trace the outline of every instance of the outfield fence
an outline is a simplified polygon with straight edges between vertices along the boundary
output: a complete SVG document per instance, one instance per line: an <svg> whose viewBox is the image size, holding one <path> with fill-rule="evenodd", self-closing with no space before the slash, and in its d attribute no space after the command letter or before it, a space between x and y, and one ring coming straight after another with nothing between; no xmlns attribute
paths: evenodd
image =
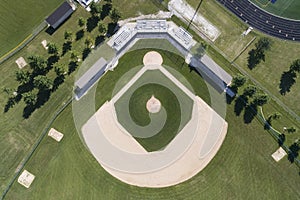
<svg viewBox="0 0 300 200"><path fill-rule="evenodd" d="M48 124L45 128L40 136L31 149L27 155L22 161L20 165L18 167L13 177L6 188L5 189L0 198L0 200L3 200L6 195L13 184L22 171L29 160L32 156L35 151L45 136L48 132L52 124L55 120L65 109L74 99L73 95L62 105L64 106L60 107L52 117Z"/></svg>
<svg viewBox="0 0 300 200"><path fill-rule="evenodd" d="M33 29L32 33L28 35L25 39L14 48L5 54L1 57L0 58L0 64L1 64L5 61L11 57L16 53L19 51L30 42L43 30L48 26L46 22L44 20L43 22Z"/></svg>

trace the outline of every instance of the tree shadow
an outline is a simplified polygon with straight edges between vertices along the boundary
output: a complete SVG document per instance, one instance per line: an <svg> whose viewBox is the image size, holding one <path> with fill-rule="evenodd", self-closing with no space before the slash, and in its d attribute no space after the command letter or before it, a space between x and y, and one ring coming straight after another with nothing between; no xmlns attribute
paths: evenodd
<svg viewBox="0 0 300 200"><path fill-rule="evenodd" d="M88 56L91 51L91 49L89 48L85 48L82 53L82 60L85 60Z"/></svg>
<svg viewBox="0 0 300 200"><path fill-rule="evenodd" d="M108 4L104 4L102 7L102 10L100 15L100 19L102 20L107 16L108 16L112 8L112 5L107 3Z"/></svg>
<svg viewBox="0 0 300 200"><path fill-rule="evenodd" d="M289 147L290 151L288 154L288 159L292 164L297 156L298 158L299 153L298 153L300 149L299 144L297 144L296 142L294 143Z"/></svg>
<svg viewBox="0 0 300 200"><path fill-rule="evenodd" d="M62 53L62 57L63 56L69 51L72 49L72 42L71 41L67 41L63 43Z"/></svg>
<svg viewBox="0 0 300 200"><path fill-rule="evenodd" d="M65 76L63 75L59 76L58 76L54 79L53 84L52 92L56 91L60 85L64 82L65 78Z"/></svg>
<svg viewBox="0 0 300 200"><path fill-rule="evenodd" d="M248 68L251 70L255 68L258 63L259 65L260 60L259 60L256 55L256 51L257 50L253 49L249 51L248 56Z"/></svg>
<svg viewBox="0 0 300 200"><path fill-rule="evenodd" d="M49 57L48 56L47 63L47 71L51 70L53 68L53 64L57 63L59 60L59 56L57 55L53 55Z"/></svg>
<svg viewBox="0 0 300 200"><path fill-rule="evenodd" d="M253 49L248 52L248 59L247 57L248 64L248 68L251 70L255 68L261 61L261 60L265 61L265 55L263 51L261 50Z"/></svg>
<svg viewBox="0 0 300 200"><path fill-rule="evenodd" d="M76 41L77 41L83 38L84 36L84 30L82 29L77 32L76 33Z"/></svg>
<svg viewBox="0 0 300 200"><path fill-rule="evenodd" d="M237 115L235 116L240 116L241 113L246 106L248 101L248 98L244 96L239 96L235 101L234 110L235 114Z"/></svg>
<svg viewBox="0 0 300 200"><path fill-rule="evenodd" d="M50 98L51 92L50 90L40 90L37 95L37 100L36 104L32 105L33 104L27 104L23 111L23 118L27 119L28 118L29 118L34 111L39 108L46 103L49 99Z"/></svg>
<svg viewBox="0 0 300 200"><path fill-rule="evenodd" d="M287 94L286 93L290 92L290 88L295 84L296 80L296 73L290 70L285 72L281 75L281 77L279 86L280 90L280 94L283 95Z"/></svg>
<svg viewBox="0 0 300 200"><path fill-rule="evenodd" d="M279 135L278 142L279 145L282 146L286 139L285 133L284 135L283 133Z"/></svg>
<svg viewBox="0 0 300 200"><path fill-rule="evenodd" d="M74 61L70 61L72 62L69 62L68 67L68 75L69 75L76 70L76 69L78 65L78 63Z"/></svg>
<svg viewBox="0 0 300 200"><path fill-rule="evenodd" d="M117 23L112 23L112 22L108 24L107 31L107 36L109 37L115 33L116 32L117 32L120 27L119 26Z"/></svg>
<svg viewBox="0 0 300 200"><path fill-rule="evenodd" d="M17 93L21 95L22 94L33 90L34 88L34 86L31 80L29 83L25 84L19 85L17 89Z"/></svg>
<svg viewBox="0 0 300 200"><path fill-rule="evenodd" d="M252 121L255 117L257 114L257 105L252 103L251 104L245 107L244 116L244 123L248 124L252 122Z"/></svg>
<svg viewBox="0 0 300 200"><path fill-rule="evenodd" d="M102 35L98 35L95 40L95 46L97 46L101 44L105 39L106 38Z"/></svg>
<svg viewBox="0 0 300 200"><path fill-rule="evenodd" d="M94 30L97 26L99 21L99 17L97 16L92 16L88 18L87 21L87 31L90 32Z"/></svg>
<svg viewBox="0 0 300 200"><path fill-rule="evenodd" d="M13 108L16 103L17 103L15 99L15 97L10 97L7 102L5 106L4 107L4 113L8 112L9 110L9 109Z"/></svg>

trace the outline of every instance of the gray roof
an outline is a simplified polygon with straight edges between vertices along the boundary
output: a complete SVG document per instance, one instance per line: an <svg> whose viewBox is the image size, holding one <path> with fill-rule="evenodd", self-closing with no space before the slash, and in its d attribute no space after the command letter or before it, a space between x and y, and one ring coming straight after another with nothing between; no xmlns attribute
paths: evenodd
<svg viewBox="0 0 300 200"><path fill-rule="evenodd" d="M79 78L80 79L76 81L75 85L80 89L84 88L87 84L95 78L100 71L104 71L102 69L107 66L107 61L103 58L101 57L94 65Z"/></svg>
<svg viewBox="0 0 300 200"><path fill-rule="evenodd" d="M68 2L64 2L61 6L56 9L46 20L47 23L51 26L55 25L56 23L60 21L64 18L64 19L72 14L73 10L69 3ZM65 15L68 14L67 16Z"/></svg>
<svg viewBox="0 0 300 200"><path fill-rule="evenodd" d="M222 80L228 85L231 83L232 77L224 70L217 64L208 56L206 54L201 58L201 62L207 67Z"/></svg>

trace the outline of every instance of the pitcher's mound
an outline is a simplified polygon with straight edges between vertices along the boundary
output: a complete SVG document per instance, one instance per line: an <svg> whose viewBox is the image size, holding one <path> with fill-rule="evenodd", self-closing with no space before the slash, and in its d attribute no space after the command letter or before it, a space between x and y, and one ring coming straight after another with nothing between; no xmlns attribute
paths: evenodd
<svg viewBox="0 0 300 200"><path fill-rule="evenodd" d="M147 110L151 113L157 113L159 112L161 108L161 104L159 100L157 99L152 95L152 96L147 102L146 106Z"/></svg>
<svg viewBox="0 0 300 200"><path fill-rule="evenodd" d="M147 53L146 53L144 57L143 58L143 62L145 66L150 65L161 65L163 63L163 59L161 55L157 52L155 51L151 51Z"/></svg>

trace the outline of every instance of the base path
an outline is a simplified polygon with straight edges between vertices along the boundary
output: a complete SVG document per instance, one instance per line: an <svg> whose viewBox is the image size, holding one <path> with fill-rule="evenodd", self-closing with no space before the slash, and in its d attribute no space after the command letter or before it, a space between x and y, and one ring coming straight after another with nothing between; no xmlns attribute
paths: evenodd
<svg viewBox="0 0 300 200"><path fill-rule="evenodd" d="M193 97L194 102L191 120L185 126L169 144L163 150L154 152L147 152L120 124L116 116L116 112L114 106L114 97L111 101L104 104L99 109L87 122L82 128L82 134L86 144L90 151L102 167L113 176L125 183L142 187L167 187L181 183L191 178L202 170L213 159L220 147L226 135L228 125L226 121L221 117L208 105L200 98L196 96L189 91L184 91ZM154 67L159 69L182 90L188 90L173 76L166 70L162 66L158 67ZM136 74L141 76L149 64ZM118 93L121 95L123 89L128 88L132 82L130 82ZM138 80L134 78L131 80Z"/></svg>

